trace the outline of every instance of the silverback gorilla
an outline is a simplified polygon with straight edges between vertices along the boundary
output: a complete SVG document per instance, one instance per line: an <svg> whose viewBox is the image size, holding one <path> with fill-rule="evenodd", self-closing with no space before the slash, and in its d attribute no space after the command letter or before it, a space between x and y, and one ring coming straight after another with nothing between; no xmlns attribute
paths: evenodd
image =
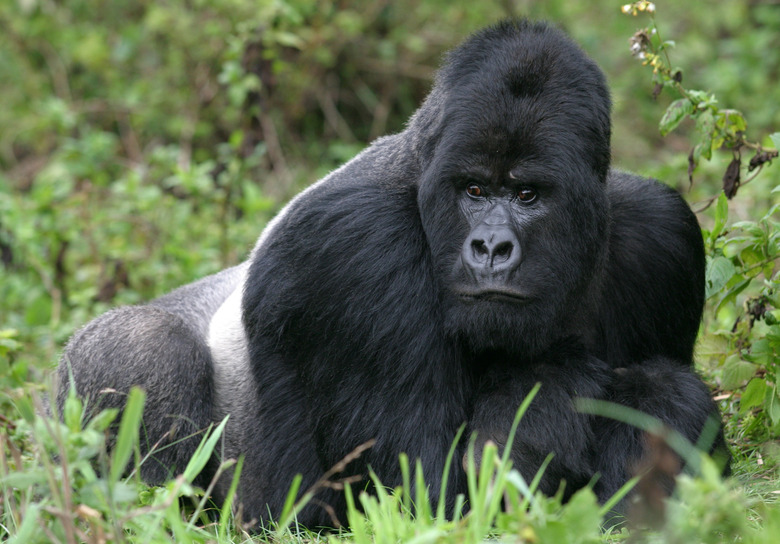
<svg viewBox="0 0 780 544"><path fill-rule="evenodd" d="M366 475L370 466L387 486L400 483L399 453L419 458L436 501L448 450L460 426L503 447L518 404L538 381L542 386L521 423L511 451L514 465L531 479L549 453L555 454L541 481L541 490L552 495L564 484L566 497L598 476L594 490L603 502L627 480L645 448L643 433L628 425L576 412L575 397L604 399L649 413L696 443L709 418L718 417L706 387L692 371L692 354L703 307L704 261L702 237L695 217L676 192L652 180L610 170L610 98L603 73L571 40L547 24L512 20L478 32L447 56L430 94L402 133L385 137L291 201L266 228L245 263L179 289L145 305L114 309L90 323L71 338L60 364L59 406L72 385L93 409L119 407L132 384L146 389L145 445L164 444L142 466L142 477L154 484L185 465L199 438L176 441L230 414L221 455L245 458L239 493L246 516L262 520L278 515L295 474L302 473L304 490L359 445L373 438L374 444L342 474ZM342 492L324 488L316 498L343 520L345 504ZM448 505L466 488L464 469L455 461L449 475ZM334 523L324 507L311 505L298 518L309 527ZM468 438L463 438L455 459L465 454Z"/></svg>

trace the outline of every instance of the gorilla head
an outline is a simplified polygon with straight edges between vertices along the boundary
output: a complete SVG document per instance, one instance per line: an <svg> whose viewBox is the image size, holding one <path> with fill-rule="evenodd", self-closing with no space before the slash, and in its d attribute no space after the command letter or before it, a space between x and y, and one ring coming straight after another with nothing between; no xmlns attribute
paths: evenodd
<svg viewBox="0 0 780 544"><path fill-rule="evenodd" d="M567 38L545 25L513 20L477 34L449 55L430 96L411 123L424 159L418 199L423 226L434 255L450 332L477 350L497 348L528 354L542 349L562 335L569 334L578 308L599 286L594 283L604 259L609 217L605 183L610 159L610 100L602 72ZM444 199L455 205L441 206Z"/></svg>

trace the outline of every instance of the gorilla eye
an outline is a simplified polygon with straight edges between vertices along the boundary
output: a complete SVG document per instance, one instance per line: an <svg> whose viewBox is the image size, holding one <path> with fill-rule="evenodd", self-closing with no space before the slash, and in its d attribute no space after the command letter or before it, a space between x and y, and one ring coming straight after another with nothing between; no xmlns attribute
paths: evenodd
<svg viewBox="0 0 780 544"><path fill-rule="evenodd" d="M535 190L529 187L523 187L518 190L517 194L517 198L522 202L527 203L533 202L537 198L537 194Z"/></svg>
<svg viewBox="0 0 780 544"><path fill-rule="evenodd" d="M479 185L471 183L467 188L466 191L468 195L474 198L484 197L484 191Z"/></svg>

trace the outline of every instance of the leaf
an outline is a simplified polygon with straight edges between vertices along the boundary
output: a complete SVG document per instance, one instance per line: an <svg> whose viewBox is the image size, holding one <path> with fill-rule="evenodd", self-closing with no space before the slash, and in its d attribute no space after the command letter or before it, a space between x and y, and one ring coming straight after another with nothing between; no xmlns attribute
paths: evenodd
<svg viewBox="0 0 780 544"><path fill-rule="evenodd" d="M687 95L692 102L698 106L700 110L708 106L714 105L717 101L714 96L704 91L698 90L688 90Z"/></svg>
<svg viewBox="0 0 780 544"><path fill-rule="evenodd" d="M768 338L762 338L755 341L750 348L750 352L744 355L747 360L760 366L767 367L772 364L775 357L773 348Z"/></svg>
<svg viewBox="0 0 780 544"><path fill-rule="evenodd" d="M119 412L118 408L107 408L98 413L96 416L91 419L87 425L87 429L94 430L100 432L102 432L106 430L116 418Z"/></svg>
<svg viewBox="0 0 780 544"><path fill-rule="evenodd" d="M766 233L763 228L763 227L754 221L739 221L732 224L733 228L743 231L750 235L751 237L759 240L753 240L747 237L743 240L763 244L766 238Z"/></svg>
<svg viewBox="0 0 780 544"><path fill-rule="evenodd" d="M777 386L774 386L769 396L768 402L764 403L766 404L765 408L773 424L777 424L780 419L780 398L778 394Z"/></svg>
<svg viewBox="0 0 780 544"><path fill-rule="evenodd" d="M776 132L774 133L769 135L769 137L777 150L780 150L780 132Z"/></svg>
<svg viewBox="0 0 780 544"><path fill-rule="evenodd" d="M566 505L566 507L562 512L560 520L566 528L568 535L565 541L572 542L579 541L589 536L596 541L600 533L601 526L600 524L601 518L599 514L600 506L592 489L586 486L575 493Z"/></svg>
<svg viewBox="0 0 780 544"><path fill-rule="evenodd" d="M713 134L715 130L715 121L711 110L708 109L699 115L696 120L696 130L698 134L699 142L695 148L699 150L695 158L703 157L708 160L711 159L712 154Z"/></svg>
<svg viewBox="0 0 780 544"><path fill-rule="evenodd" d="M725 110L726 119L728 130L736 133L745 131L747 127L747 123L742 113L736 110Z"/></svg>
<svg viewBox="0 0 780 544"><path fill-rule="evenodd" d="M36 414L32 404L32 400L28 397L21 397L15 400L15 405L24 420L28 423L33 423L36 418Z"/></svg>
<svg viewBox="0 0 780 544"><path fill-rule="evenodd" d="M659 129L662 135L665 136L677 127L683 119L694 111L693 103L688 98L683 98L675 101L668 107L659 124Z"/></svg>
<svg viewBox="0 0 780 544"><path fill-rule="evenodd" d="M729 351L729 337L727 337L725 333L709 333L703 335L696 344L696 359L704 358L717 357L719 358Z"/></svg>
<svg viewBox="0 0 780 544"><path fill-rule="evenodd" d="M302 474L298 473L294 477L286 497L279 520L278 526L281 528L286 528L293 520L295 503L302 480Z"/></svg>
<svg viewBox="0 0 780 544"><path fill-rule="evenodd" d="M82 404L81 400L77 396L74 389L71 388L64 404L64 421L69 430L73 432L78 432L81 428Z"/></svg>
<svg viewBox="0 0 780 544"><path fill-rule="evenodd" d="M706 272L706 298L709 298L723 289L729 281L737 272L735 267L732 262L724 257L714 257L708 264Z"/></svg>
<svg viewBox="0 0 780 544"><path fill-rule="evenodd" d="M4 476L0 479L4 487L22 489L26 489L34 485L47 483L47 474L42 470L36 470L32 472L28 470L24 472L12 472Z"/></svg>
<svg viewBox="0 0 780 544"><path fill-rule="evenodd" d="M726 224L728 217L728 201L726 197L723 193L720 193L716 202L715 217L715 223L710 233L709 238L710 244L713 244L721 234Z"/></svg>
<svg viewBox="0 0 780 544"><path fill-rule="evenodd" d="M233 476L230 487L226 495L221 508L219 516L218 537L217 542L226 542L226 536L229 524L232 503L235 497L239 483L245 457L242 454L239 458L233 473ZM345 489L349 489L349 484L345 484Z"/></svg>
<svg viewBox="0 0 780 544"><path fill-rule="evenodd" d="M722 387L727 390L732 390L739 387L748 380L753 377L758 365L736 358L727 361L724 367L722 377Z"/></svg>
<svg viewBox="0 0 780 544"><path fill-rule="evenodd" d="M765 151L758 149L754 156L750 159L748 167L748 171L751 172L767 163L769 163L778 156L778 152L770 150L771 151Z"/></svg>
<svg viewBox="0 0 780 544"><path fill-rule="evenodd" d="M718 303L715 310L715 314L725 305L733 303L738 295L751 284L751 278L745 278L737 273L729 283L727 292Z"/></svg>
<svg viewBox="0 0 780 544"><path fill-rule="evenodd" d="M739 409L739 413L743 414L754 407L760 406L763 404L767 387L766 381L760 377L751 379L741 397Z"/></svg>
<svg viewBox="0 0 780 544"><path fill-rule="evenodd" d="M26 507L26 511L20 527L17 527L16 534L8 539L7 544L23 544L33 542L36 535L40 535L41 530L38 523L41 509L43 508L43 504L35 503L31 503Z"/></svg>
<svg viewBox="0 0 780 544"><path fill-rule="evenodd" d="M765 259L764 255L755 250L753 246L750 246L743 249L740 254L740 259L744 268L744 275L747 277L756 277L762 273L762 266L754 266L762 263Z"/></svg>

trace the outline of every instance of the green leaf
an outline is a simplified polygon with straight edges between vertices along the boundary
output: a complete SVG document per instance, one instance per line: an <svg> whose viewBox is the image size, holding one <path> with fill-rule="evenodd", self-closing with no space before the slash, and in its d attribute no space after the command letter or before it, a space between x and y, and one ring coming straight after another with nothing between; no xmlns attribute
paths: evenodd
<svg viewBox="0 0 780 544"><path fill-rule="evenodd" d="M763 254L757 251L751 246L750 246L743 249L740 253L740 259L745 269L744 274L748 277L754 277L762 273L762 267L754 266L763 262L765 258Z"/></svg>
<svg viewBox="0 0 780 544"><path fill-rule="evenodd" d="M662 135L665 136L677 127L683 119L694 111L693 103L687 98L683 98L675 101L668 107L659 124L659 129Z"/></svg>
<svg viewBox="0 0 780 544"><path fill-rule="evenodd" d="M47 483L47 474L42 470L28 471L24 472L12 472L1 478L0 481L4 487L23 489L26 489L34 485Z"/></svg>
<svg viewBox="0 0 780 544"><path fill-rule="evenodd" d="M72 387L69 391L64 407L64 421L69 430L73 432L78 432L81 428L82 404L81 400L77 396L74 389Z"/></svg>
<svg viewBox="0 0 780 544"><path fill-rule="evenodd" d="M706 272L706 298L709 298L721 291L726 286L729 281L737 272L735 267L729 259L720 256L714 258L709 261Z"/></svg>
<svg viewBox="0 0 780 544"><path fill-rule="evenodd" d="M87 425L87 429L94 430L100 432L105 431L116 418L119 412L119 410L115 408L109 408L103 410L90 420Z"/></svg>
<svg viewBox="0 0 780 544"><path fill-rule="evenodd" d="M772 364L775 357L772 344L768 338L762 338L753 342L748 353L744 355L745 359L760 366L766 367ZM770 332L774 327L770 327Z"/></svg>
<svg viewBox="0 0 780 544"><path fill-rule="evenodd" d="M766 238L766 233L760 225L753 221L740 221L736 222L732 225L734 229L738 229L745 232L754 238L758 238L759 243L763 243ZM744 240L749 240L750 238L745 237Z"/></svg>
<svg viewBox="0 0 780 544"><path fill-rule="evenodd" d="M754 376L755 372L758 367L754 364L740 359L735 358L725 363L722 376L722 387L727 390L732 390L737 388Z"/></svg>
<svg viewBox="0 0 780 544"><path fill-rule="evenodd" d="M770 133L769 137L771 140L776 149L780 150L780 132L776 132L771 134Z"/></svg>
<svg viewBox="0 0 780 544"><path fill-rule="evenodd" d="M699 143L694 147L694 156L697 161L699 157L703 157L708 160L711 159L712 154L713 134L715 130L715 121L711 110L707 109L699 115L696 120L696 130L698 134Z"/></svg>
<svg viewBox="0 0 780 544"><path fill-rule="evenodd" d="M701 336L696 346L696 358L718 357L719 358L729 351L729 337L724 333L709 333Z"/></svg>
<svg viewBox="0 0 780 544"><path fill-rule="evenodd" d="M754 407L760 406L763 404L767 387L766 381L760 377L751 379L741 397L739 409L739 413L743 414Z"/></svg>
<svg viewBox="0 0 780 544"><path fill-rule="evenodd" d="M15 400L15 405L24 420L28 423L32 423L35 421L36 417L35 409L33 407L32 400L28 397L22 397Z"/></svg>
<svg viewBox="0 0 780 544"><path fill-rule="evenodd" d="M773 386L769 398L768 402L764 403L766 404L765 409L769 416L773 424L777 424L780 420L780 397L778 394L777 386Z"/></svg>
<svg viewBox="0 0 780 544"><path fill-rule="evenodd" d="M581 541L589 536L595 541L599 540L601 528L601 518L599 514L600 507L594 493L591 488L585 487L574 494L567 504L560 518L569 535L565 541L572 542Z"/></svg>
<svg viewBox="0 0 780 544"><path fill-rule="evenodd" d="M43 504L37 503L31 503L26 507L26 511L21 525L14 536L10 537L7 544L25 544L34 541L34 537L40 534L41 530L38 522L40 514L40 510L43 508Z"/></svg>
<svg viewBox="0 0 780 544"><path fill-rule="evenodd" d="M709 234L709 241L710 245L713 245L722 232L726 224L728 217L728 200L725 194L721 192L718 197L715 210L715 222L712 229Z"/></svg>
<svg viewBox="0 0 780 544"><path fill-rule="evenodd" d="M736 110L724 110L725 118L727 125L728 130L735 133L738 132L744 132L747 128L747 123L742 113Z"/></svg>
<svg viewBox="0 0 780 544"><path fill-rule="evenodd" d="M698 90L688 90L687 94L691 101L701 110L708 106L715 105L717 101L714 96L704 91ZM708 111L713 112L709 108Z"/></svg>
<svg viewBox="0 0 780 544"><path fill-rule="evenodd" d="M226 542L226 536L228 529L232 504L238 487L245 457L241 454L234 469L231 484L220 511L218 531L218 542ZM345 484L345 489L349 489L349 484Z"/></svg>
<svg viewBox="0 0 780 544"><path fill-rule="evenodd" d="M751 278L745 278L737 273L732 278L727 285L727 290L724 296L717 304L715 313L717 314L721 307L728 304L733 303L736 298L743 290L749 286L751 282Z"/></svg>

